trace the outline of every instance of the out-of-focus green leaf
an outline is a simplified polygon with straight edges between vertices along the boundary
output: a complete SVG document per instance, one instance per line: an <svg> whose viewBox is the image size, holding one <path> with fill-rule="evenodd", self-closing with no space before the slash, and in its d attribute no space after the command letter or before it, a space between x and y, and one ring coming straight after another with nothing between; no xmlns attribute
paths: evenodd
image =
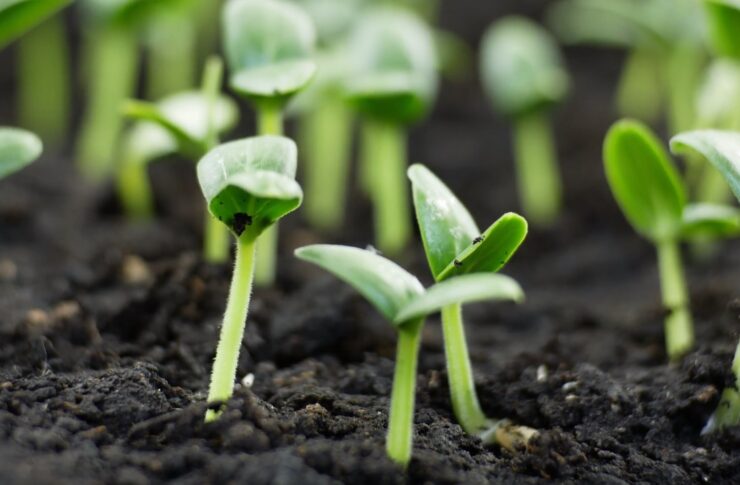
<svg viewBox="0 0 740 485"><path fill-rule="evenodd" d="M420 19L410 12L398 7L384 6L368 10L350 36L348 47L349 72L346 84L347 97L361 113L394 122L408 123L418 120L430 109L437 90L436 54L433 37L429 28Z"/></svg>
<svg viewBox="0 0 740 485"><path fill-rule="evenodd" d="M315 24L318 34L319 41L324 45L330 44L335 42L346 34L356 20L361 17L363 8L368 2L368 0L293 0L293 2L298 4L305 9Z"/></svg>
<svg viewBox="0 0 740 485"><path fill-rule="evenodd" d="M223 12L224 36L224 46L228 63L232 72L231 85L237 92L256 101L275 100L283 102L308 84L316 71L312 56L316 41L316 31L308 14L297 5L278 0L232 0L225 5Z"/></svg>
<svg viewBox="0 0 740 485"><path fill-rule="evenodd" d="M42 151L43 147L41 140L34 134L28 131L16 128L8 127L0 127L0 179L23 168L28 165L39 157Z"/></svg>
<svg viewBox="0 0 740 485"><path fill-rule="evenodd" d="M362 249L335 245L312 245L298 249L295 253L298 258L315 264L330 272L353 287L375 306L377 310L391 322L404 323L395 321L401 308L416 297L424 294L424 289L418 279L393 262L371 251Z"/></svg>
<svg viewBox="0 0 740 485"><path fill-rule="evenodd" d="M697 101L697 126L704 128L711 128L740 130L740 62L730 59L715 59L706 71L705 78L700 88Z"/></svg>
<svg viewBox="0 0 740 485"><path fill-rule="evenodd" d="M604 162L608 181L613 194L622 211L637 232L654 241L659 241L676 237L681 227L681 220L686 202L686 195L677 170L659 141L647 126L639 122L630 120L622 120L614 124L607 134L604 145Z"/></svg>
<svg viewBox="0 0 740 485"><path fill-rule="evenodd" d="M691 150L700 153L722 173L736 196L740 201L740 133L720 130L698 130L679 134L671 139L671 148L674 153L684 154Z"/></svg>
<svg viewBox="0 0 740 485"><path fill-rule="evenodd" d="M704 0L704 4L709 24L709 32L713 47L719 56L731 57L740 60L740 0Z"/></svg>
<svg viewBox="0 0 740 485"><path fill-rule="evenodd" d="M562 100L568 92L569 78L555 40L540 26L526 18L513 16L496 21L486 32L482 42L480 63L483 86L495 107L508 116L517 116L527 112L542 109Z"/></svg>
<svg viewBox="0 0 740 485"><path fill-rule="evenodd" d="M156 15L175 8L183 8L191 4L195 0L85 0L81 3L95 21L112 25L121 26L129 28L138 27L151 18Z"/></svg>
<svg viewBox="0 0 740 485"><path fill-rule="evenodd" d="M395 318L395 322L399 324L434 313L449 305L470 303L488 300L511 300L517 302L523 300L524 294L518 283L508 276L497 274L469 274L435 284L429 288L422 294L412 299L403 306Z"/></svg>
<svg viewBox="0 0 740 485"><path fill-rule="evenodd" d="M198 181L211 213L229 227L235 235L256 238L265 229L287 214L300 206L302 199L302 190L295 180L297 149L293 140L279 136L260 136L230 142L218 146L206 154L199 162L197 168Z"/></svg>
<svg viewBox="0 0 740 485"><path fill-rule="evenodd" d="M71 0L0 0L0 49L64 7L71 3Z"/></svg>
<svg viewBox="0 0 740 485"><path fill-rule="evenodd" d="M702 237L708 237L715 238L736 236L740 234L740 209L732 206L706 203L696 203L687 205L684 210L682 221L681 235L683 238Z"/></svg>

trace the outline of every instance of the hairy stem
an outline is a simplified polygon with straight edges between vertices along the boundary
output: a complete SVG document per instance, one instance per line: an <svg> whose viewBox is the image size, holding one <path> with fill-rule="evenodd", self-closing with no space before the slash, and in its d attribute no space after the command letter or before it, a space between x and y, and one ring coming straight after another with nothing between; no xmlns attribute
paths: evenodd
<svg viewBox="0 0 740 485"><path fill-rule="evenodd" d="M352 114L341 98L333 96L321 103L319 107L304 116L301 121L302 145L305 149L306 171L306 200L305 209L307 218L313 226L325 231L335 231L340 227L343 219L346 202L346 192L351 143Z"/></svg>
<svg viewBox="0 0 740 485"><path fill-rule="evenodd" d="M452 405L455 416L462 427L469 434L477 435L486 430L491 424L490 420L485 415L480 406L475 387L471 363L468 350L462 318L461 304L453 304L442 309L442 323L444 339L445 353Z"/></svg>
<svg viewBox="0 0 740 485"><path fill-rule="evenodd" d="M676 361L692 347L694 342L694 335L692 319L689 308L688 295L680 253L680 249L676 241L671 240L659 242L657 246L663 305L669 313L665 320L665 335L667 352L671 361Z"/></svg>
<svg viewBox="0 0 740 485"><path fill-rule="evenodd" d="M28 34L18 41L18 64L19 88L18 107L21 126L36 133L50 146L59 146L65 141L69 121L70 91L69 50L63 16L56 15L48 19Z"/></svg>
<svg viewBox="0 0 740 485"><path fill-rule="evenodd" d="M122 121L120 106L123 100L131 96L134 89L137 67L137 49L135 37L132 32L122 28L110 28L89 35L87 41L88 69L90 83L87 87L88 101L77 144L80 169L91 178L98 179L105 177L112 169L113 154L117 143Z"/></svg>
<svg viewBox="0 0 740 485"><path fill-rule="evenodd" d="M396 359L390 409L388 431L386 441L386 450L389 457L397 463L405 467L408 463L411 457L413 437L413 421L414 417L417 362L420 343L421 330L423 323L423 319L409 322L400 327L398 339Z"/></svg>
<svg viewBox="0 0 740 485"><path fill-rule="evenodd" d="M251 293L254 269L255 245L253 240L244 238L237 239L235 265L225 313L221 330L211 377L208 398L209 403L226 401L232 396L238 361L248 310ZM211 421L217 419L219 412L210 409L206 415L206 421Z"/></svg>
<svg viewBox="0 0 740 485"><path fill-rule="evenodd" d="M519 194L523 210L529 219L535 224L543 226L552 224L560 213L561 203L561 183L552 131L547 114L543 112L532 112L521 116L516 119L514 129L514 146L516 162Z"/></svg>
<svg viewBox="0 0 740 485"><path fill-rule="evenodd" d="M362 150L370 150L365 174L369 183L371 198L373 202L377 246L383 252L390 255L398 254L406 247L411 235L411 227L408 188L405 174L407 169L405 133L401 127L395 124L377 120L364 120L366 133L362 142L370 144Z"/></svg>

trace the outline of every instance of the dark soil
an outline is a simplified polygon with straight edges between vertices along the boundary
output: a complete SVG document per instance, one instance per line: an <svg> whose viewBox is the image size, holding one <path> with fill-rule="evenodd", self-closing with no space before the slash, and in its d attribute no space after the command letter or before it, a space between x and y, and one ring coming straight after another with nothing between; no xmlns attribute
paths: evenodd
<svg viewBox="0 0 740 485"><path fill-rule="evenodd" d="M567 190L566 212L560 224L549 230L534 230L505 271L520 280L528 296L524 305L480 304L466 310L466 323L483 407L491 416L504 417L542 430L535 451L515 455L484 445L463 433L451 415L439 324L431 318L425 328L418 383L414 457L405 474L384 456L384 439L393 366L394 331L352 290L323 273L290 257L295 246L328 239L313 232L296 215L284 223L278 288L257 291L252 303L237 376L246 377L219 422L203 424L205 390L230 277L230 267L203 264L198 254L201 201L192 171L180 161L164 162L151 169L159 199L157 222L133 226L122 220L110 187L90 188L73 173L72 161L52 156L0 184L0 483L247 483L251 484L396 483L736 483L740 483L740 428L705 438L699 434L726 384L740 317L740 243L724 243L708 258L687 260L699 347L679 365L667 365L663 349L662 318L654 252L628 228L605 186L600 155L602 137L613 118L611 98L621 59L618 53L585 49L567 50L576 89L569 102L556 113L555 122ZM412 132L411 160L428 164L467 202L482 225L517 206L507 126L491 114L474 78L446 86L432 119ZM468 0L445 3L443 23L474 44L493 17L515 11L539 16L543 1L491 2ZM367 201L352 200L346 230L332 241L364 246L371 241ZM428 281L423 254L417 242L403 262Z"/></svg>

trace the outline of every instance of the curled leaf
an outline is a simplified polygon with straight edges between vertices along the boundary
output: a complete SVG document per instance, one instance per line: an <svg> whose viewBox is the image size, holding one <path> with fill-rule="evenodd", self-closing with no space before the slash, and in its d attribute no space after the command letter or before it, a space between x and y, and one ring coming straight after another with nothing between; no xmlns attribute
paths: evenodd
<svg viewBox="0 0 740 485"><path fill-rule="evenodd" d="M698 130L679 134L671 139L671 148L674 153L686 153L691 150L695 151L701 154L722 173L736 196L740 201L740 133L727 131L713 130Z"/></svg>
<svg viewBox="0 0 740 485"><path fill-rule="evenodd" d="M34 134L28 131L16 128L8 127L0 127L0 179L23 168L28 165L40 156L43 147L40 139Z"/></svg>
<svg viewBox="0 0 740 485"><path fill-rule="evenodd" d="M706 203L687 204L683 214L681 232L682 237L687 238L701 236L707 236L713 238L737 236L740 232L740 210L735 207L723 205Z"/></svg>

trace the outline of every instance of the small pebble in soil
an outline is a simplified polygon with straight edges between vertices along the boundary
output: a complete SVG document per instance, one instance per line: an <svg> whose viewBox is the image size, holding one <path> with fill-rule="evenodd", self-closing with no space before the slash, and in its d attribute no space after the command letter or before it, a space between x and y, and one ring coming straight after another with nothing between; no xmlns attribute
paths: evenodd
<svg viewBox="0 0 740 485"><path fill-rule="evenodd" d="M148 265L141 257L134 255L128 255L122 260L120 272L121 281L125 284L134 286L150 284L154 278Z"/></svg>
<svg viewBox="0 0 740 485"><path fill-rule="evenodd" d="M548 372L547 368L544 364L542 365L541 365L537 368L536 379L539 382L544 382L546 381L548 376Z"/></svg>
<svg viewBox="0 0 740 485"><path fill-rule="evenodd" d="M251 388L254 383L255 378L254 374L250 373L247 373L241 381L241 385L246 389L247 389Z"/></svg>
<svg viewBox="0 0 740 485"><path fill-rule="evenodd" d="M8 259L2 259L0 262L0 281L7 282L13 282L17 277L18 273L18 269L16 264L12 261Z"/></svg>

